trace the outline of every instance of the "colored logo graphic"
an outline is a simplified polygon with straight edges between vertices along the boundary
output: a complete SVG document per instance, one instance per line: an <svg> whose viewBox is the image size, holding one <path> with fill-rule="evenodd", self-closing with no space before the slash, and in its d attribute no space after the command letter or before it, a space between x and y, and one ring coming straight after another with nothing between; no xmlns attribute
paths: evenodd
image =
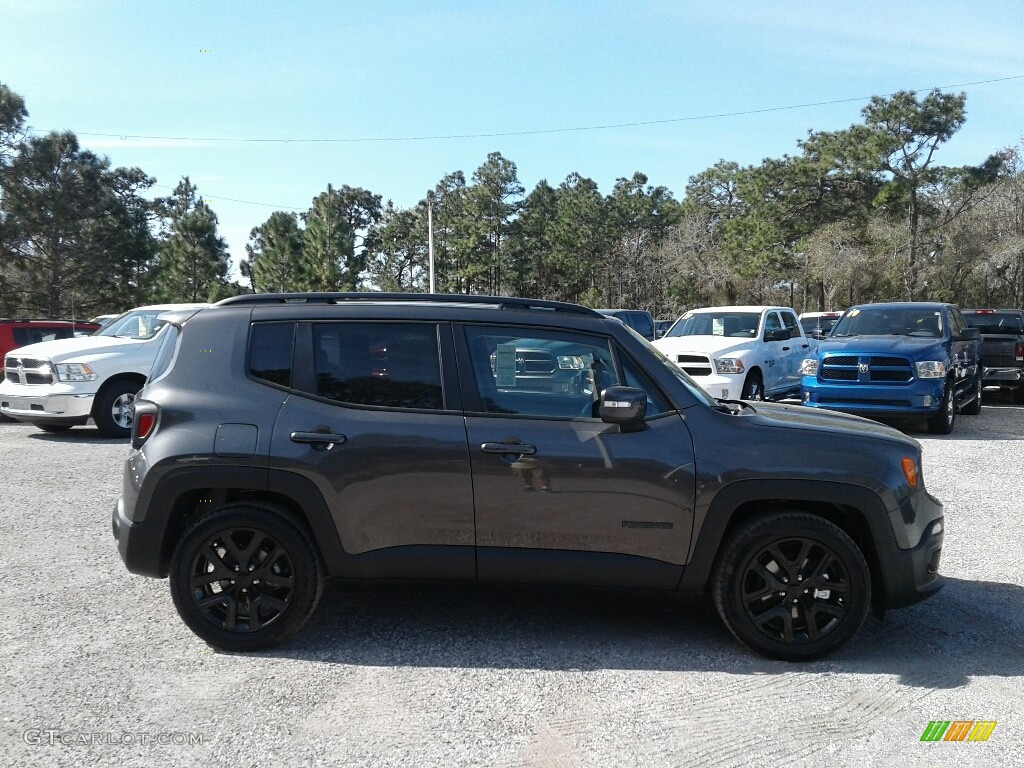
<svg viewBox="0 0 1024 768"><path fill-rule="evenodd" d="M930 742L945 741L987 741L998 722L996 721L930 721L920 738L920 741Z"/></svg>

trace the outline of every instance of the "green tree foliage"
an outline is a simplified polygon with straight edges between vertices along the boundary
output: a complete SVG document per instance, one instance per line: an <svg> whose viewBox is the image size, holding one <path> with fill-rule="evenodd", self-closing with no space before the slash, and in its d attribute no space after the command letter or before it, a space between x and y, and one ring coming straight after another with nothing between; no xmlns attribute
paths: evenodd
<svg viewBox="0 0 1024 768"><path fill-rule="evenodd" d="M198 302L213 301L223 296L228 284L229 259L225 242L217 233L217 218L211 208L198 196L196 187L186 176L176 187L172 195L159 203L166 218L166 236L159 249L154 291L159 300L169 302Z"/></svg>
<svg viewBox="0 0 1024 768"><path fill-rule="evenodd" d="M22 142L0 175L3 194L0 204L0 246L3 254L6 313L40 314L55 318L74 312L78 315L102 309L107 300L127 301L141 293L139 253L144 259L152 247L147 225L148 205L137 193L153 182L137 169L110 169L108 161L80 148L74 133L64 132L29 138Z"/></svg>
<svg viewBox="0 0 1024 768"><path fill-rule="evenodd" d="M381 197L364 189L343 185L338 191L329 184L327 190L314 198L311 208L301 216L305 225L303 248L303 259L310 289L320 291L353 291L359 287L361 275L366 268L368 252L373 250L373 243L367 240L368 235L372 235L371 227L381 219Z"/></svg>
<svg viewBox="0 0 1024 768"><path fill-rule="evenodd" d="M415 209L399 210L388 199L379 223L375 226L372 241L375 247L368 266L368 281L372 288L387 291L424 291L428 282L428 250L426 201L422 201Z"/></svg>
<svg viewBox="0 0 1024 768"><path fill-rule="evenodd" d="M518 179L516 165L497 152L491 152L484 163L473 174L473 185L466 190L465 201L466 211L473 226L469 227L467 241L469 256L460 276L468 293L479 289L488 294L500 295L503 291L508 258L506 243L514 218L519 210L524 188Z"/></svg>
<svg viewBox="0 0 1024 768"><path fill-rule="evenodd" d="M242 274L250 279L253 289L257 292L282 292L307 290L311 282L306 272L307 267L303 253L303 233L299 225L297 215L277 210L262 224L250 231L250 242L246 245L247 259L241 263Z"/></svg>

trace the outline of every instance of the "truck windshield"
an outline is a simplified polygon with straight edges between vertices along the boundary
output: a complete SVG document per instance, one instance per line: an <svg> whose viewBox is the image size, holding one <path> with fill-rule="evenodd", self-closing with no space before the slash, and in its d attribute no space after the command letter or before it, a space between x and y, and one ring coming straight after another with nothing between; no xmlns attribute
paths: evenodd
<svg viewBox="0 0 1024 768"><path fill-rule="evenodd" d="M153 337L166 323L156 318L163 310L135 310L124 314L113 320L94 335L101 336L111 336L145 340Z"/></svg>
<svg viewBox="0 0 1024 768"><path fill-rule="evenodd" d="M832 330L830 337L855 336L889 335L938 338L943 335L941 312L937 309L893 307L863 307L849 309Z"/></svg>
<svg viewBox="0 0 1024 768"><path fill-rule="evenodd" d="M666 337L689 336L718 336L742 338L754 338L757 334L760 317L760 313L736 312L688 312L667 332Z"/></svg>

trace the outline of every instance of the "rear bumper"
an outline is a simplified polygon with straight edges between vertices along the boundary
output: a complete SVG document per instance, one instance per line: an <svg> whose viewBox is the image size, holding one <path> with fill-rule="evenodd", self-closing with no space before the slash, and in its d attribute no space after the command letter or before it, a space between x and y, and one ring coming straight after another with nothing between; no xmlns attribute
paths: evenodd
<svg viewBox="0 0 1024 768"><path fill-rule="evenodd" d="M1024 376L1024 371L1018 367L985 367L983 374L983 384L1011 384L1020 383Z"/></svg>

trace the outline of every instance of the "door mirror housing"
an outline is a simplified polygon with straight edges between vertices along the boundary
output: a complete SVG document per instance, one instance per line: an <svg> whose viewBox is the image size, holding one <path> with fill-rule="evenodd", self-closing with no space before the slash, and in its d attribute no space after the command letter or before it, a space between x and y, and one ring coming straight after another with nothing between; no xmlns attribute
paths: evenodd
<svg viewBox="0 0 1024 768"><path fill-rule="evenodd" d="M603 422L625 426L638 426L643 423L646 415L647 401L647 396L645 392L639 389L623 386L612 386L603 391L600 398L599 415Z"/></svg>
<svg viewBox="0 0 1024 768"><path fill-rule="evenodd" d="M981 335L980 330L974 327L969 327L964 329L959 338L966 341L979 339Z"/></svg>

